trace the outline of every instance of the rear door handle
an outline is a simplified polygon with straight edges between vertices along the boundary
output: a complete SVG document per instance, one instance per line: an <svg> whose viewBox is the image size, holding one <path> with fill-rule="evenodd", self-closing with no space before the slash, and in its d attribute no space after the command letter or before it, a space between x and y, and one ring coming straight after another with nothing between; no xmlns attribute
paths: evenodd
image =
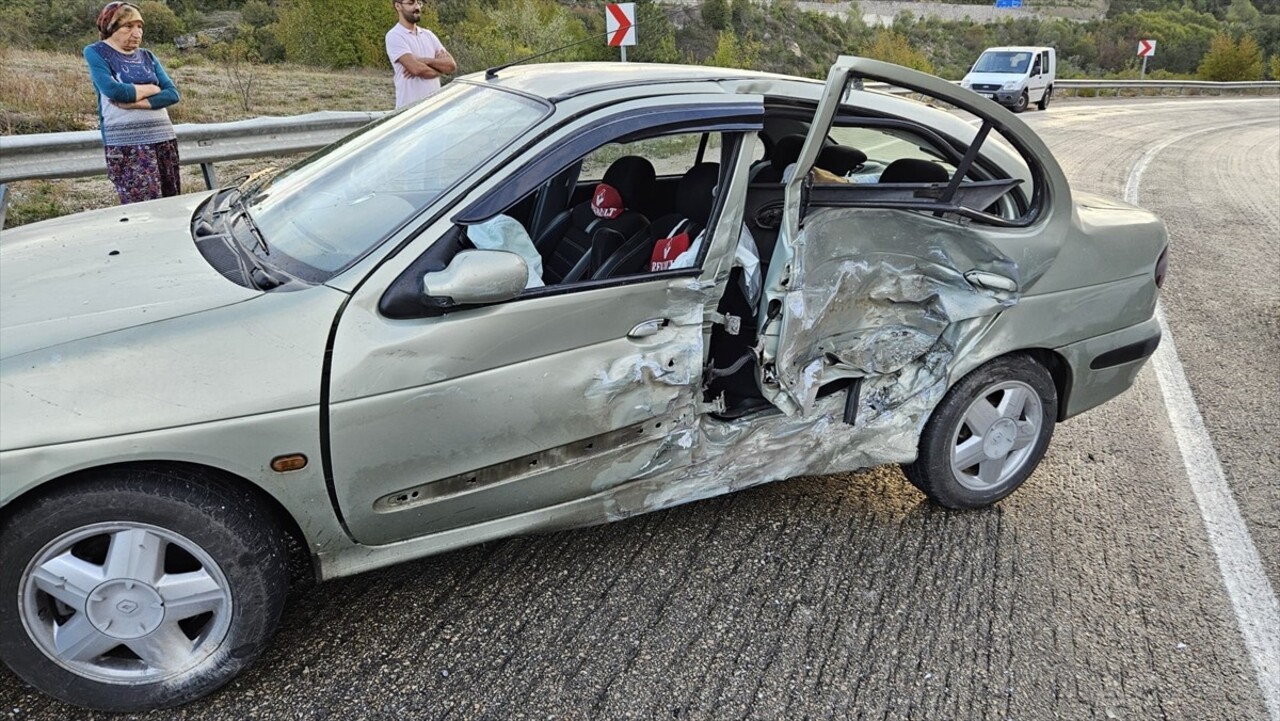
<svg viewBox="0 0 1280 721"><path fill-rule="evenodd" d="M636 339L648 337L654 335L667 325L669 321L664 318L645 320L638 324L631 329L626 336L631 339Z"/></svg>
<svg viewBox="0 0 1280 721"><path fill-rule="evenodd" d="M1017 292L1018 286L1014 280L1002 275L976 270L972 270L964 274L965 279L975 286L989 290L1009 292Z"/></svg>

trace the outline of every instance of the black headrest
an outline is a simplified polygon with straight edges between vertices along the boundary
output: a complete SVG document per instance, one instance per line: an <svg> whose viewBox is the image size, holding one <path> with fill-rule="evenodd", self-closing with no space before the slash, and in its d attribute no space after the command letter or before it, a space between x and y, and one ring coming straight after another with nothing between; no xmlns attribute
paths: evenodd
<svg viewBox="0 0 1280 721"><path fill-rule="evenodd" d="M613 161L603 176L602 181L616 189L621 196L625 207L630 209L642 205L654 186L656 175L654 167L647 159L637 156L624 156Z"/></svg>
<svg viewBox="0 0 1280 721"><path fill-rule="evenodd" d="M884 170L878 181L882 183L929 182L945 182L949 179L946 170L939 164L926 160L914 158L900 158L890 163Z"/></svg>
<svg viewBox="0 0 1280 721"><path fill-rule="evenodd" d="M820 151L816 162L816 166L839 176L844 176L863 165L867 159L866 154L855 148L837 145L831 145L824 148Z"/></svg>
<svg viewBox="0 0 1280 721"><path fill-rule="evenodd" d="M686 172L679 182L677 190L676 208L679 214L700 226L706 226L713 204L713 190L718 182L720 167L718 163L705 162L696 165Z"/></svg>
<svg viewBox="0 0 1280 721"><path fill-rule="evenodd" d="M783 173L788 166L797 161L805 140L805 136L800 134L790 134L779 139L773 150L770 160L772 166L779 174Z"/></svg>

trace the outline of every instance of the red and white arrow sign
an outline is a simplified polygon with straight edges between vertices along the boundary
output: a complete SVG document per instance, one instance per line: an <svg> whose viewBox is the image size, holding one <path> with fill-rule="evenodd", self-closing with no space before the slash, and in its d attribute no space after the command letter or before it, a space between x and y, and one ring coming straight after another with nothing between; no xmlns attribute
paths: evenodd
<svg viewBox="0 0 1280 721"><path fill-rule="evenodd" d="M612 46L631 46L636 44L635 20L635 3L606 3L606 29L608 34L607 45Z"/></svg>
<svg viewBox="0 0 1280 721"><path fill-rule="evenodd" d="M1155 39L1143 39L1139 41L1137 55L1140 57L1147 57L1154 56L1155 54L1157 42Z"/></svg>

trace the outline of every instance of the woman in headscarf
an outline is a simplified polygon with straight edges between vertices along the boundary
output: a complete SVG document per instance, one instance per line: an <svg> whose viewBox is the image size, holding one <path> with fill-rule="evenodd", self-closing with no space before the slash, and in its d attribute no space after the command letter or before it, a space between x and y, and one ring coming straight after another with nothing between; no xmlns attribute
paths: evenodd
<svg viewBox="0 0 1280 721"><path fill-rule="evenodd" d="M104 143L108 176L123 204L180 194L180 178L176 135L165 108L180 101L178 91L154 54L142 48L143 19L138 7L126 2L110 2L102 9L96 21L101 40L85 47L84 54L94 86L98 93L100 125Z"/></svg>

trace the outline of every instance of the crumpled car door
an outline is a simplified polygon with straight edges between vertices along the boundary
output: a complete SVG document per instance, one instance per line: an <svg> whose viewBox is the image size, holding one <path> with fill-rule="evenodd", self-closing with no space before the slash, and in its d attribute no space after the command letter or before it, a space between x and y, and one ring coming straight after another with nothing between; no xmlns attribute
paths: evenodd
<svg viewBox="0 0 1280 721"><path fill-rule="evenodd" d="M766 398L789 415L808 415L823 387L842 379L873 379L871 408L888 412L925 393L937 398L945 391L950 360L997 314L1016 303L1021 285L1018 265L969 225L928 213L876 208L816 208L804 201L809 172L828 132L850 77L865 67L891 75L895 66L843 56L832 70L800 159L787 187L783 222L765 286L761 312L765 319L761 337L761 388Z"/></svg>

